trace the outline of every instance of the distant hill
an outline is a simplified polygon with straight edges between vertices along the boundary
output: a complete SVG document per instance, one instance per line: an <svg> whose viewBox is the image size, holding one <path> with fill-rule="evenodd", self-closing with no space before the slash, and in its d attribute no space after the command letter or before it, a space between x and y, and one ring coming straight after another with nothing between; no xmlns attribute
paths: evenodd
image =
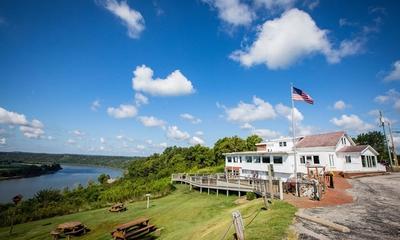
<svg viewBox="0 0 400 240"><path fill-rule="evenodd" d="M135 156L133 157L111 156L91 155L69 154L56 154L40 153L18 152L0 152L0 162L15 162L38 163L48 163L71 164L77 164L92 165L112 167L119 168L126 168L130 162L136 160L144 158Z"/></svg>

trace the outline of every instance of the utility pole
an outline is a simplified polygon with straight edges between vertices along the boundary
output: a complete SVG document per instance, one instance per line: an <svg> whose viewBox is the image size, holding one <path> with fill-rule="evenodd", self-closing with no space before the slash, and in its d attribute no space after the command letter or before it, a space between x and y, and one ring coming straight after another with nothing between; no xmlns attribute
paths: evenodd
<svg viewBox="0 0 400 240"><path fill-rule="evenodd" d="M398 163L398 162L396 150L394 142L393 135L391 127L391 124L389 120L388 123L389 132L391 140L391 144L393 155L393 159L396 166L400 165Z"/></svg>
<svg viewBox="0 0 400 240"><path fill-rule="evenodd" d="M387 140L385 128L385 121L383 116L382 111L379 111L380 115L380 120L382 128L383 128L384 140L388 150L389 160L390 166L392 169L392 160L391 151Z"/></svg>

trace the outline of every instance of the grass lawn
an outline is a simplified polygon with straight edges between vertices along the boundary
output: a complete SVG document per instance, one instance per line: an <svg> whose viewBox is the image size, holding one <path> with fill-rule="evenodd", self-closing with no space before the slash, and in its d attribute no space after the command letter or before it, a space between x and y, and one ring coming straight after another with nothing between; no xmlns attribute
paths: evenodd
<svg viewBox="0 0 400 240"><path fill-rule="evenodd" d="M251 216L244 220L244 225L248 224L258 210L264 206L261 198L239 205L233 203L238 197L221 195L209 195L195 191L189 191L187 186L178 185L176 191L168 196L159 199L151 200L151 209L147 209L144 201L127 204L128 210L122 213L110 213L105 209L101 209L83 212L16 225L12 237L8 236L9 228L0 228L0 239L18 240L23 239L50 239L49 232L55 228L58 224L69 221L81 221L92 230L84 236L73 238L81 240L92 239L111 239L110 231L116 226L141 216L146 216L151 218L150 222L162 229L160 239L221 239L231 222L231 212L238 209L244 217ZM281 201L274 201L269 211L262 210L245 230L246 239L283 239L294 216L296 210L293 206ZM225 239L230 239L234 231L232 226Z"/></svg>

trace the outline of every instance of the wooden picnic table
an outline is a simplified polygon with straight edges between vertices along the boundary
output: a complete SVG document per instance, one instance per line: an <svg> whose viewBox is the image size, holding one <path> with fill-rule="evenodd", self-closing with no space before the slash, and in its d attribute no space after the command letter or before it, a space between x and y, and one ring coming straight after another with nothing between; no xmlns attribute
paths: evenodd
<svg viewBox="0 0 400 240"><path fill-rule="evenodd" d="M158 229L153 225L149 224L150 219L145 217L141 217L134 220L118 226L115 229L111 234L114 239L124 239L122 240L130 239L134 239L147 234L151 232L153 232Z"/></svg>
<svg viewBox="0 0 400 240"><path fill-rule="evenodd" d="M112 206L111 207L109 210L111 212L117 212L126 211L126 208L123 203L118 203Z"/></svg>
<svg viewBox="0 0 400 240"><path fill-rule="evenodd" d="M83 224L81 222L75 221L71 221L73 222L69 222L63 223L58 225L57 228L49 233L52 235L53 239L57 239L62 236L62 235L67 237L67 239L70 239L70 236L73 235L85 234L87 229L87 227Z"/></svg>

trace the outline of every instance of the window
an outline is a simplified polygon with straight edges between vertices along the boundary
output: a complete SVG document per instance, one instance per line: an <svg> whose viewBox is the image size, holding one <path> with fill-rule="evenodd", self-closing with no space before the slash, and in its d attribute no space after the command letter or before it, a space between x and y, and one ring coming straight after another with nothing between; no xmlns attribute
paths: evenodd
<svg viewBox="0 0 400 240"><path fill-rule="evenodd" d="M227 161L230 162L232 162L232 158L231 157L227 157Z"/></svg>
<svg viewBox="0 0 400 240"><path fill-rule="evenodd" d="M251 163L252 161L252 157L250 156L246 156L245 158L247 163Z"/></svg>
<svg viewBox="0 0 400 240"><path fill-rule="evenodd" d="M305 161L305 156L301 156L300 159L300 164L305 164L306 160Z"/></svg>
<svg viewBox="0 0 400 240"><path fill-rule="evenodd" d="M283 157L281 156L273 156L273 160L274 164L282 164L283 162Z"/></svg>
<svg viewBox="0 0 400 240"><path fill-rule="evenodd" d="M242 156L239 156L239 162L242 163Z"/></svg>
<svg viewBox="0 0 400 240"><path fill-rule="evenodd" d="M372 166L375 167L376 167L376 161L375 156L371 156L372 160Z"/></svg>
<svg viewBox="0 0 400 240"><path fill-rule="evenodd" d="M346 162L347 163L351 163L351 156L345 156Z"/></svg>
<svg viewBox="0 0 400 240"><path fill-rule="evenodd" d="M260 163L260 156L253 156L254 163Z"/></svg>
<svg viewBox="0 0 400 240"><path fill-rule="evenodd" d="M365 157L363 154L361 157L362 162L362 166L365 167L366 167L366 162Z"/></svg>
<svg viewBox="0 0 400 240"><path fill-rule="evenodd" d="M279 146L282 147L286 147L287 145L287 143L285 142L279 142Z"/></svg>
<svg viewBox="0 0 400 240"><path fill-rule="evenodd" d="M346 145L346 138L342 138L341 141L342 144L345 145Z"/></svg>
<svg viewBox="0 0 400 240"><path fill-rule="evenodd" d="M310 156L306 156L306 162L309 164L311 164L312 157Z"/></svg>
<svg viewBox="0 0 400 240"><path fill-rule="evenodd" d="M367 165L369 168L372 167L371 156L367 156Z"/></svg>
<svg viewBox="0 0 400 240"><path fill-rule="evenodd" d="M237 163L238 162L238 158L239 157L235 156L233 157L232 158L234 163Z"/></svg>
<svg viewBox="0 0 400 240"><path fill-rule="evenodd" d="M320 164L319 156L313 156L314 165L315 164Z"/></svg>
<svg viewBox="0 0 400 240"><path fill-rule="evenodd" d="M270 163L270 156L263 156L262 159L262 163Z"/></svg>

